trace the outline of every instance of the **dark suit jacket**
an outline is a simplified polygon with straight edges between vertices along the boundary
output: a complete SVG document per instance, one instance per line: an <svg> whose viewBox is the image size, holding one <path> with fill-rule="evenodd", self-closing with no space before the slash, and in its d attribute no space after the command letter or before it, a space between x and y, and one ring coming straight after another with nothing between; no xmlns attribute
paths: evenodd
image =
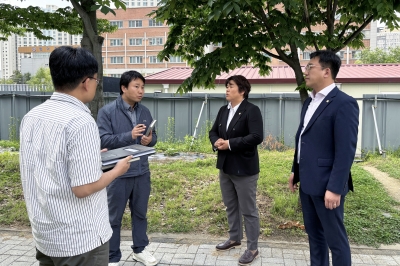
<svg viewBox="0 0 400 266"><path fill-rule="evenodd" d="M228 130L226 128L229 111L226 105L222 106L219 111L215 121L209 133L209 137L212 145L220 138L225 140L229 139L230 146L231 150L218 150L217 168L222 170L227 174L242 176L254 175L259 173L259 160L257 148L257 145L261 143L263 139L263 119L259 107L251 103L244 99L236 112L229 125ZM213 146L214 152L217 149Z"/></svg>
<svg viewBox="0 0 400 266"><path fill-rule="evenodd" d="M355 99L349 96L335 87L325 98L321 103L310 120L301 137L300 164L297 163L298 144L299 138L303 125L305 115L311 98L307 99L302 107L300 124L296 136L296 148L292 170L294 174L294 183L300 182L302 191L309 195L318 196L324 196L327 190L342 195L346 195L349 189L353 190L352 180L350 170L354 159L357 141L358 127L359 108Z"/></svg>

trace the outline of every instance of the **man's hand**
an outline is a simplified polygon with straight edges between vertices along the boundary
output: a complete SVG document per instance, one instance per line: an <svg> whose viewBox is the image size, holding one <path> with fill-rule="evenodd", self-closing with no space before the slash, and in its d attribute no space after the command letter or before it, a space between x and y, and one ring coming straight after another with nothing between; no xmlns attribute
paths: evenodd
<svg viewBox="0 0 400 266"><path fill-rule="evenodd" d="M294 177L294 173L291 173L291 174L288 181L289 185L289 189L293 192L295 192L298 188L297 184L293 184Z"/></svg>
<svg viewBox="0 0 400 266"><path fill-rule="evenodd" d="M132 134L132 139L137 139L135 138L139 137L143 136L144 130L145 132L146 126L143 124L139 124L137 125L133 128L131 132Z"/></svg>
<svg viewBox="0 0 400 266"><path fill-rule="evenodd" d="M214 144L215 147L219 150L225 150L229 149L229 142L228 140L224 140L221 138L217 140Z"/></svg>
<svg viewBox="0 0 400 266"><path fill-rule="evenodd" d="M336 208L340 206L341 195L339 194L334 193L328 190L327 189L324 198L325 203L325 207L331 210Z"/></svg>
<svg viewBox="0 0 400 266"><path fill-rule="evenodd" d="M146 146L152 141L152 132L151 130L149 136L147 136L143 135L141 139L141 145Z"/></svg>
<svg viewBox="0 0 400 266"><path fill-rule="evenodd" d="M118 161L118 162L113 169L113 170L117 172L117 176L120 176L126 173L128 170L130 166L130 162L129 161L134 157L130 156L128 156Z"/></svg>

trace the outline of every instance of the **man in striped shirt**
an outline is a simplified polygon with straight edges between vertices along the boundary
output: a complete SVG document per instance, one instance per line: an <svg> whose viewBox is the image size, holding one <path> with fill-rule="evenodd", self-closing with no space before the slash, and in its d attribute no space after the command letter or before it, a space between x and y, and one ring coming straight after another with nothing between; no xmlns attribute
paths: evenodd
<svg viewBox="0 0 400 266"><path fill-rule="evenodd" d="M87 50L63 46L56 49L50 54L49 65L55 91L49 100L28 112L22 121L20 131L20 171L26 205L37 250L36 257L41 265L108 265L109 242L112 232L109 222L106 187L112 180L128 171L130 156L122 160L110 171L103 173L101 169L100 140L97 126L86 104L93 99L98 82L97 78L98 64L95 58Z"/></svg>

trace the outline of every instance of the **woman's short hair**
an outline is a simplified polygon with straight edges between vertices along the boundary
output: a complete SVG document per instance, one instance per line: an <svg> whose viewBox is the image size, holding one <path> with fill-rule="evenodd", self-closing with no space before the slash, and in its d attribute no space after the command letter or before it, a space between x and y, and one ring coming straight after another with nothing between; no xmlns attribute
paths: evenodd
<svg viewBox="0 0 400 266"><path fill-rule="evenodd" d="M251 90L251 86L249 82L244 76L240 75L236 75L229 77L225 82L225 86L226 88L231 80L235 82L238 87L240 93L243 92L244 92L243 97L244 95L244 99L247 99L249 94Z"/></svg>

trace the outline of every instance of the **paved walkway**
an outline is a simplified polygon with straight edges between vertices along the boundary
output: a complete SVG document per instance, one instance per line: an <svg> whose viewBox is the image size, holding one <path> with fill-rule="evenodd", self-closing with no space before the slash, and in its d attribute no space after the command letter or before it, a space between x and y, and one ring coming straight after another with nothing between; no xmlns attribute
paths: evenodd
<svg viewBox="0 0 400 266"><path fill-rule="evenodd" d="M240 255L245 251L245 246L225 252L219 252L215 251L215 244L224 239L218 238L212 238L200 235L151 234L150 239L151 243L148 248L159 261L158 266L174 265L175 266L186 265L198 266L203 265L232 266L236 266ZM260 257L253 262L251 266L262 266L266 265L281 266L303 266L310 265L308 249L308 245L304 243L278 242L267 241L260 241L259 245ZM39 265L35 258L35 250L30 232L0 229L0 266L18 266ZM352 260L354 266L391 265L400 265L400 246L395 246L377 249L366 247L352 246ZM122 252L122 259L119 265L130 266L142 266L143 264L133 261L131 257L132 251L130 247L129 232L124 231L122 234L121 248Z"/></svg>

